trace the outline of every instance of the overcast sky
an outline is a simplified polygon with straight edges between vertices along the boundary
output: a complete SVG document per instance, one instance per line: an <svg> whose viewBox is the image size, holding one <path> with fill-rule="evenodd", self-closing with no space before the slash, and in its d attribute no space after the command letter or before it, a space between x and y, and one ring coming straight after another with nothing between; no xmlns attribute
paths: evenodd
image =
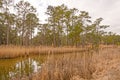
<svg viewBox="0 0 120 80"><path fill-rule="evenodd" d="M107 30L107 31L111 31L116 33L119 34L120 34L120 8L119 10L120 6L120 0L23 0L26 1L30 2L36 9L37 7L37 10L39 17L42 23L43 21L44 23L44 19L48 17L45 14L46 10L49 4L50 5L56 6L59 5L64 4L68 6L70 8L76 8L82 11L86 11L89 12L90 16L94 19L101 17L104 19L103 22L103 24L110 25L110 26ZM15 3L21 0L14 0L16 1Z"/></svg>

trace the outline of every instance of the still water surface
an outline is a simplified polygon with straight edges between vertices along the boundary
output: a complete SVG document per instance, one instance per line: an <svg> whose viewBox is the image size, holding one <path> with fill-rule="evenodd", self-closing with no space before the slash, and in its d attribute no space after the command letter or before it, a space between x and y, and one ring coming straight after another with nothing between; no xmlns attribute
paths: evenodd
<svg viewBox="0 0 120 80"><path fill-rule="evenodd" d="M14 77L18 77L29 76L34 73L38 71L41 67L42 63L44 62L45 58L44 56L34 56L30 57L23 58L13 59L0 59L0 80L8 80Z"/></svg>
<svg viewBox="0 0 120 80"><path fill-rule="evenodd" d="M71 56L81 56L82 58L82 55L83 51L80 55L80 53L72 53L68 54L70 53L65 54L67 53L63 54L65 53L61 54L49 55L50 56L46 55L38 55L26 57L23 57L15 59L0 59L0 80L11 80L11 78L16 78L14 77L21 78L25 76L29 76L29 77L33 74L39 71L40 71L42 65L44 65L44 62L48 60L47 59L51 56L52 58L53 56L57 58L59 57L62 58L64 56L68 56L66 57Z"/></svg>

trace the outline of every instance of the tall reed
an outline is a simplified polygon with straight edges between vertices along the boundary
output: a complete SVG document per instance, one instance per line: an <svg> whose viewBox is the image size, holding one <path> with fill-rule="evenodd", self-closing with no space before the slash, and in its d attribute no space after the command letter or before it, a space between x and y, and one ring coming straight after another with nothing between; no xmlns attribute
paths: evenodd
<svg viewBox="0 0 120 80"><path fill-rule="evenodd" d="M0 46L0 58L5 58L3 59L8 58L14 58L24 56L34 55L39 54L51 54L55 53L53 54L58 53L67 53L76 52L82 51L86 50L82 48L68 47L49 47L41 46L33 47L35 46L31 47L27 46L28 47L22 46Z"/></svg>

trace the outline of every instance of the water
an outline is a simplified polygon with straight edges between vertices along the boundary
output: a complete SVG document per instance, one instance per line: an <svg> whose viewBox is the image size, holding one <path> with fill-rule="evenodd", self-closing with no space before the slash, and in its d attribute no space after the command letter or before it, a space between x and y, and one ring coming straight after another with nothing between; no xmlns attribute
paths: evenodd
<svg viewBox="0 0 120 80"><path fill-rule="evenodd" d="M0 62L0 80L8 80L15 77L20 77L18 78L25 76L29 76L34 73L39 71L43 62L44 62L44 57L42 56L34 56L30 57L23 58L13 59L1 59Z"/></svg>
<svg viewBox="0 0 120 80"><path fill-rule="evenodd" d="M76 54L78 53L68 53L66 54L61 54L49 55L49 56L47 55L38 55L26 57L23 57L15 59L0 59L0 80L9 80L15 78L19 78L19 79L25 76L28 76L29 77L33 74L39 71L40 71L41 67L41 65L43 65L46 60L47 62L47 59L51 56L52 58L53 56L57 58L59 57L61 58L65 56L78 56L78 54L81 56L82 56L80 53Z"/></svg>

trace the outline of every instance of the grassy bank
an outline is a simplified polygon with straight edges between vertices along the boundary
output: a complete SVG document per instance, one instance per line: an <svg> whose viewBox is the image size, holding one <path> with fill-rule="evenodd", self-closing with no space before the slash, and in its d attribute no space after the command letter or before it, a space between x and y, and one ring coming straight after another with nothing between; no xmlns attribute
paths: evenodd
<svg viewBox="0 0 120 80"><path fill-rule="evenodd" d="M32 75L28 77L24 77L19 79L24 80L120 80L120 48L110 48L106 49L99 50L99 53L95 52L90 52L92 51L80 53L76 53L72 55L66 55L66 54L60 57L51 56L48 55L48 60L46 60L46 62L42 64L42 67L39 72ZM20 78L18 76L16 79L14 78L15 80L18 79Z"/></svg>
<svg viewBox="0 0 120 80"><path fill-rule="evenodd" d="M0 58L4 59L7 58L14 58L24 56L35 55L42 54L40 55L45 54L60 53L66 53L77 52L86 50L87 49L83 48L78 47L80 48L70 47L44 47L46 46L42 47L44 46L30 47L16 46L0 46Z"/></svg>
<svg viewBox="0 0 120 80"><path fill-rule="evenodd" d="M27 46L28 47L22 46L0 46L0 59L4 59L8 58L6 59L19 57L23 56L21 57L26 56L33 55L44 54L48 54L63 53L67 53L76 52L85 51L91 49L91 46L87 46L83 48L84 47L77 47L79 48L73 47L50 47L46 46L48 47L44 46L31 47ZM112 48L115 46L111 45L107 46L103 45L100 46L101 50L103 48Z"/></svg>

